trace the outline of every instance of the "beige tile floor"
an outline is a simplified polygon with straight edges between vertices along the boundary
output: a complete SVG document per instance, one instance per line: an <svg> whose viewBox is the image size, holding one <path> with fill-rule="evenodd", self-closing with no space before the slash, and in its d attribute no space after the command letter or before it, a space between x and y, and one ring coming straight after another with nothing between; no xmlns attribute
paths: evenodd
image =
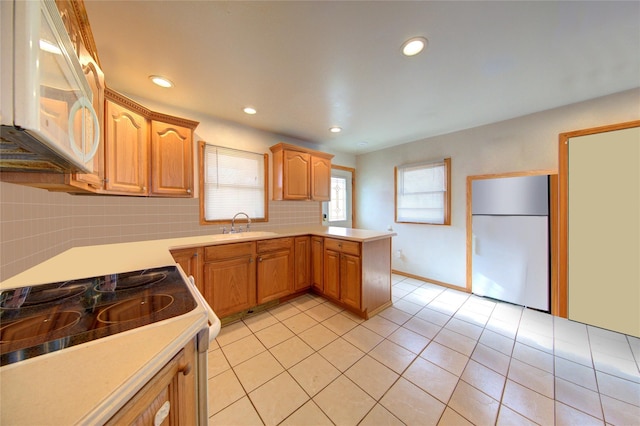
<svg viewBox="0 0 640 426"><path fill-rule="evenodd" d="M640 339L570 321L505 303L496 302L409 278L394 275L393 290L394 306L365 322L318 296L305 295L269 310L224 327L209 351L209 425L215 425L487 425L640 425Z"/></svg>

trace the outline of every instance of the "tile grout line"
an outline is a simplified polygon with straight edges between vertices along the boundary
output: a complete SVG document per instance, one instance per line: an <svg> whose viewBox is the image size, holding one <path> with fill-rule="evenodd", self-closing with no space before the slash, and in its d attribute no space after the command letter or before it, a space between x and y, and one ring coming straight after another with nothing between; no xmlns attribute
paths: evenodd
<svg viewBox="0 0 640 426"><path fill-rule="evenodd" d="M496 422L499 417L504 404L503 403L506 387L508 381L515 350L518 343L533 350L540 351L551 356L553 363L551 368L551 372L553 379L553 403L554 407L553 414L554 422L556 421L557 409L555 409L556 403L558 402L591 417L592 415L583 411L576 407L564 403L556 399L557 395L556 382L557 384L556 367L556 359L560 358L572 363L576 362L556 354L556 319L551 316L551 340L552 344L551 355L547 352L528 345L518 340L518 336L521 332L522 322L527 308L521 308L517 327L513 339L487 327L491 319L496 312L496 307L499 305L494 303L492 308L481 328L477 322L468 321L461 317L456 316L475 295L467 294L465 300L459 304L453 313L446 313L428 306L445 293L447 289L441 291L429 300L425 305L415 304L420 308L413 313L405 311L400 308L394 308L408 316L408 317L400 323L380 315L384 320L396 326L394 330L384 335L373 329L368 327L362 322L357 322L355 326L349 330L341 334L336 333L333 329L323 325L338 337L316 349L315 346L310 346L299 334L303 333L306 329L298 333L292 330L285 325L282 320L274 316L278 323L282 324L294 334L284 341L272 346L274 347L294 337L298 337L308 346L314 351L310 354L297 362L289 368L285 368L281 361L275 357L271 351L259 338L256 333L261 330L254 331L243 321L243 325L248 328L251 333L261 344L270 355L274 357L279 364L289 375L297 385L302 388L307 397L304 403L282 420L284 421L291 416L310 401L313 401L316 407L328 418L331 419L314 400L314 397L318 395L327 387L343 376L376 402L364 415L358 422L363 421L380 402L387 394L398 382L401 377L424 391L420 386L403 376L415 363L418 358L421 358L422 353L428 348L443 331L446 328L448 332L475 340L473 347L461 371L460 375L457 375L457 381L448 402L444 403L445 408L441 414L440 419L441 419L448 407L462 417L466 418L449 406L449 402L453 394L459 385L461 381L495 400L491 395L486 394L484 390L476 388L473 384L467 382L461 378L468 366L473 355L479 344L486 345L480 341L486 330L508 339L512 341L506 373L504 376L504 382L499 400L497 401L499 405L496 415ZM336 368L331 362L320 353L321 350L338 339L343 339L352 346L354 344L343 337L359 326L362 326L362 328L379 336L382 340L369 349L349 366L344 372L338 369L340 374L320 389L312 397L308 392L291 374L288 370L311 356L316 354L320 356L331 365ZM357 383L350 379L345 373L351 368L363 359L367 355L378 362L398 376L380 397L376 398L371 395ZM398 346L414 354L412 361L398 374L395 370L383 362L370 355L373 350L385 341ZM399 329L403 329L415 333L428 340L428 343L417 353L388 338ZM404 326L413 319L418 319L439 327L438 331L434 334L432 338L428 338L422 334ZM604 404L602 400L602 394L600 391L600 385L597 373L600 371L596 368L591 341L592 337L587 326L586 330L588 341L589 353L591 357L591 369L595 375L596 387L600 403L600 411L604 420ZM480 328L480 332L477 338L468 336L453 328L447 328L447 325L454 325L453 319L455 319L469 325ZM417 315L427 308L437 313L449 316L442 325L432 323L428 320ZM306 313L309 310L328 302L325 301L317 303L313 307L308 307L303 310L297 306L293 305L298 310L313 319L315 324L308 329L321 325L327 320L343 313L344 310L334 312L332 315L321 320L315 318ZM417 286L410 284L414 288L410 292L401 287L405 294L401 297L396 298L396 302L415 292L419 288L424 288L424 285ZM633 347L628 336L625 336L625 342L631 353L634 361L637 367L636 355L633 351ZM547 396L525 385L515 382L519 384L530 391L548 398ZM234 375L243 388L246 397L248 395L246 389L242 383L234 370ZM539 369L538 365L532 365L525 361L521 361L517 358L519 362L521 362L533 368ZM264 423L251 398L249 398L256 412ZM484 367L501 375L502 374L485 365L480 363ZM571 380L567 380L572 384L584 388L581 384L575 383ZM448 349L460 353L455 349L451 348L446 345L439 343ZM394 286L404 281L404 279L391 284ZM612 375L615 379L627 380L627 379ZM526 418L522 413L515 410L513 411ZM227 408L238 400L223 408L219 412ZM395 414L387 410L385 410L396 418ZM416 304L414 302L404 299L408 303ZM487 346L488 349L495 350L491 346ZM260 385L257 389L274 378ZM226 354L222 352L228 362ZM505 354L501 350L496 352ZM234 369L229 362L230 369ZM432 361L425 359L428 363ZM429 392L425 391L428 394L433 397ZM609 397L619 401L617 398ZM223 350L220 344L219 349ZM535 324L535 319L531 319ZM438 364L433 364L441 368ZM637 382L630 381L632 384ZM438 398L434 398L441 402ZM624 400L620 402L626 403ZM463 352L462 355L466 356ZM383 408L387 408L382 405Z"/></svg>

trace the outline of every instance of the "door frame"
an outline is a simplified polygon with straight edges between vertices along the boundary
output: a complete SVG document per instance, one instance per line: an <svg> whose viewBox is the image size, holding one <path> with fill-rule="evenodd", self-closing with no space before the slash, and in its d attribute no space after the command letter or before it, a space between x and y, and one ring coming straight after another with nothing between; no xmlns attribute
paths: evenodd
<svg viewBox="0 0 640 426"><path fill-rule="evenodd" d="M626 129L636 127L640 127L640 120L573 131L559 134L559 160L558 183L558 243L557 247L558 251L558 276L556 288L552 288L552 314L564 318L568 318L568 213L568 179L569 157L569 139L588 135Z"/></svg>
<svg viewBox="0 0 640 426"><path fill-rule="evenodd" d="M350 208L351 212L351 218L352 228L357 228L356 221L356 172L355 168L337 165L332 164L331 168L338 170L346 171L351 173L351 204Z"/></svg>

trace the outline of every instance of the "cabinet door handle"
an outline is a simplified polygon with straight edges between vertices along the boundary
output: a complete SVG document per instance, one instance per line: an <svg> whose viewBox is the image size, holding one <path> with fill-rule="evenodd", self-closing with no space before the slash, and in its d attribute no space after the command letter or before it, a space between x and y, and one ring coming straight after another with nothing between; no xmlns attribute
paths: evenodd
<svg viewBox="0 0 640 426"><path fill-rule="evenodd" d="M262 257L258 257L258 261L261 262L262 262L263 258L262 260Z"/></svg>
<svg viewBox="0 0 640 426"><path fill-rule="evenodd" d="M165 401L163 405L159 408L154 417L154 426L158 426L162 424L168 416L170 411L170 401Z"/></svg>

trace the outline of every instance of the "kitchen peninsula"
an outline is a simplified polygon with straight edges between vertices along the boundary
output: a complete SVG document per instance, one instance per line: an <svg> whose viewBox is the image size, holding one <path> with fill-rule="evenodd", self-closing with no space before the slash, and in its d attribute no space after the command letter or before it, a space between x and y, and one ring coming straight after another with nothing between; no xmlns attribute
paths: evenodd
<svg viewBox="0 0 640 426"><path fill-rule="evenodd" d="M196 265L204 269L199 284L209 304L215 308L217 293L208 290L207 278L215 277L214 267L205 265L214 263L216 248L231 252L241 246L250 248L250 261L259 275L260 268L266 268L267 275L279 274L279 263L269 270L270 257L261 248L277 247L277 251L288 253L289 282L287 292L280 292L276 298L264 297L273 303L311 290L366 318L391 305L391 238L395 233L331 227L315 227L298 229L279 229L273 232L261 231L233 234L221 234L72 248L1 283L0 290L109 274L119 271L131 271L175 265L173 254L180 250L191 250L198 255ZM0 423L60 424L103 423L115 414L184 347L207 325L206 307L199 303L197 309L172 319L5 366L0 369L2 411ZM254 286L251 301L257 301L258 288ZM298 277L306 277L300 287Z"/></svg>

